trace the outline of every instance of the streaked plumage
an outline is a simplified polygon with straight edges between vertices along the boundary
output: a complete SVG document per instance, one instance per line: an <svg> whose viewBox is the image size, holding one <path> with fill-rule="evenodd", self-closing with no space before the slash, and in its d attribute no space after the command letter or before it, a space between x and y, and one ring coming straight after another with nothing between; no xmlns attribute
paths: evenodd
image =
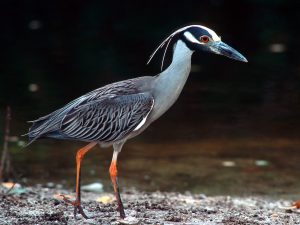
<svg viewBox="0 0 300 225"><path fill-rule="evenodd" d="M60 139L80 140L88 142L97 141L105 145L112 142L121 140L137 128L150 112L154 103L153 97L147 88L140 88L145 86L138 85L153 78L151 77L141 77L110 84L86 94L76 99L68 104L64 107L48 115L35 120L28 134L30 138L30 143L39 138L44 137L50 137Z"/></svg>
<svg viewBox="0 0 300 225"><path fill-rule="evenodd" d="M114 151L111 165L109 170L116 197L121 218L125 217L124 209L119 192L117 174L117 157L127 139L134 137L143 131L154 121L167 111L175 102L180 94L189 75L191 67L191 58L194 51L205 51L226 56L239 61L247 62L246 58L229 46L221 41L220 37L212 30L203 26L195 25L191 25L180 29L174 32L160 44L151 56L149 62L157 52L165 47L161 67L163 69L164 58L169 46L173 44L173 56L171 64L163 71L159 74L153 77L149 76L131 79L110 84L88 93L74 100L65 106L46 116L40 118L34 121L28 133L29 139L29 144L39 138L48 137L60 139L79 140L91 143L77 151L76 160L77 169L76 178L76 201L71 201L66 198L63 199L74 206L74 215L78 212L85 218L87 218L80 204L80 181L81 161L84 155L93 147L97 144L104 146L113 145Z"/></svg>

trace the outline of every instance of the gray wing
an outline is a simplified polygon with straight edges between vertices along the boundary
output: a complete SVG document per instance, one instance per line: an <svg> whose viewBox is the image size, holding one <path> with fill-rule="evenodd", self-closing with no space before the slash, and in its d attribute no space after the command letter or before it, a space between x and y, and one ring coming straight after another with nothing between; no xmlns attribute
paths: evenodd
<svg viewBox="0 0 300 225"><path fill-rule="evenodd" d="M150 93L137 93L139 94L134 94L118 96L92 101L85 104L78 105L66 115L62 121L60 132L65 136L71 139L89 141L110 142L120 140L133 131L142 123L144 122L149 113L150 113L154 103L154 99Z"/></svg>
<svg viewBox="0 0 300 225"><path fill-rule="evenodd" d="M27 146L37 139L45 137L50 137L60 139L69 139L68 132L76 138L75 130L70 130L66 128L72 126L75 128L75 122L70 119L76 117L84 122L84 118L92 118L92 115L101 114L101 109L105 115L109 107L117 107L114 104L125 107L124 102L127 99L128 106L136 104L135 108L140 104L144 104L146 109L152 96L142 93L139 89L141 83L146 83L141 81L148 81L152 78L146 77L139 77L141 78L136 78L113 83L97 89L86 94L72 101L63 107L45 116L38 118L37 120L31 121L32 125L27 134L29 138L29 142ZM86 109L91 109L94 107L95 112L91 114L91 112ZM61 132L62 127L66 130L66 134ZM117 98L120 98L119 101L124 103L118 103ZM121 109L122 113L125 109ZM124 97L128 95L128 98ZM104 108L110 106L106 109Z"/></svg>

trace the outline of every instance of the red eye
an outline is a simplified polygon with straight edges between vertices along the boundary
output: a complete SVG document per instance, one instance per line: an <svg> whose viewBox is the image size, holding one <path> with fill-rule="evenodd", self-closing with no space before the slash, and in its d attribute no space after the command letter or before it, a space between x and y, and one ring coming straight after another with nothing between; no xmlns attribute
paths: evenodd
<svg viewBox="0 0 300 225"><path fill-rule="evenodd" d="M200 39L201 42L205 43L209 42L209 37L204 35L205 36L201 36Z"/></svg>

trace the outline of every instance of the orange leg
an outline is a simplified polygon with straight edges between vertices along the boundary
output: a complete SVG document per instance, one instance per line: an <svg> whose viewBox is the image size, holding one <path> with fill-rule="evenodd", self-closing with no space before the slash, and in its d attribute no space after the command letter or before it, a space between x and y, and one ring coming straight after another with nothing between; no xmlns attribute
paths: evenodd
<svg viewBox="0 0 300 225"><path fill-rule="evenodd" d="M119 151L120 149L121 151L122 144L118 150L117 152L115 148L115 150L113 154L113 156L109 170L110 176L114 190L114 191L116 198L118 206L119 214L120 212L120 216L123 220L125 218L125 214L123 204L120 195L118 181L117 172L118 174L117 167L117 158Z"/></svg>
<svg viewBox="0 0 300 225"><path fill-rule="evenodd" d="M76 197L75 201L72 201L62 195L63 196L63 200L68 203L73 205L74 207L74 216L76 219L76 215L78 211L84 218L88 219L88 218L84 212L80 204L81 204L80 181L81 183L81 162L85 154L93 147L98 143L96 142L92 142L77 151L76 158Z"/></svg>

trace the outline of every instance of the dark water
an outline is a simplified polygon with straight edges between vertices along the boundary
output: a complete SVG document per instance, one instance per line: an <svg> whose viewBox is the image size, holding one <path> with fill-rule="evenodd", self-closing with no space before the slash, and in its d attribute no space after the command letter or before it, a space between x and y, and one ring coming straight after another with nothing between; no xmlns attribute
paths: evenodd
<svg viewBox="0 0 300 225"><path fill-rule="evenodd" d="M240 195L259 194L273 196L295 197L300 196L300 144L297 114L298 108L294 111L290 108L285 108L277 106L263 107L255 107L247 102L241 102L238 109L229 105L228 100L217 101L214 97L210 102L205 97L206 91L201 89L202 83L191 76L180 98L171 109L142 134L126 143L119 157L119 180L122 187L135 187L140 190L153 191L157 190L202 193L209 195ZM75 155L78 148L82 147L86 143L42 139L23 149L14 143L10 144L14 168L21 177L25 178L29 184L46 184L50 182L58 183L71 188L75 187ZM99 181L104 184L104 190L112 191L108 171L112 154L112 149L97 146L86 155L83 161L82 172L82 183L86 184ZM13 110L12 135L18 135L27 131L28 125L20 118L35 111L26 110L25 112Z"/></svg>
<svg viewBox="0 0 300 225"><path fill-rule="evenodd" d="M285 101L264 102L258 101L250 101L247 97L248 90L244 88L234 89L237 94L226 95L232 81L220 83L212 81L207 82L200 80L192 74L187 83L181 96L172 108L142 134L126 143L119 157L119 179L121 187L135 187L140 190L153 191L157 190L202 193L209 195L222 195L227 194L236 195L259 194L274 196L300 196L300 173L299 104L294 100L285 105ZM86 144L66 141L50 140L39 140L23 150L14 143L10 143L14 168L21 177L26 178L27 182L31 184L52 182L62 184L68 187L75 187L75 158L76 150ZM98 145L83 159L82 184L101 181L107 191L111 189L108 171L112 154L112 148L101 149ZM45 114L60 106L56 103L50 102L48 109L41 107L13 108L12 135L19 135L26 132L28 126L25 121ZM247 87L248 82L244 81L240 85ZM233 100L232 96L242 94ZM68 100L62 100L64 105Z"/></svg>
<svg viewBox="0 0 300 225"><path fill-rule="evenodd" d="M198 128L190 124L191 127L175 126L170 130L163 128L171 125L161 121L154 124L145 133L134 139L128 141L124 147L119 157L119 178L121 187L135 187L140 190L153 191L157 190L202 193L209 195L220 195L229 194L234 195L261 194L273 196L299 196L300 180L300 156L299 149L300 139L288 137L266 137L262 136L244 137L217 136L201 138ZM75 187L75 156L76 150L85 144L50 140L40 140L25 149L13 148L13 161L15 169L32 184L40 183L44 184L51 182L63 184L68 187ZM112 154L112 148L101 149L98 145L87 154L83 161L82 182L86 184L99 181L103 183L106 190L111 190L108 170ZM234 128L222 128L232 134Z"/></svg>

